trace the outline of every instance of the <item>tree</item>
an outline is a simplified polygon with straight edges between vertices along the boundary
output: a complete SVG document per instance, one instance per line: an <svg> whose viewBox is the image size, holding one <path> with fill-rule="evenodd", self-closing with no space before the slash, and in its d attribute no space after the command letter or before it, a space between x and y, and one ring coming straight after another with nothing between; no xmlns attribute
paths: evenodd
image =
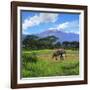
<svg viewBox="0 0 90 90"><path fill-rule="evenodd" d="M39 43L37 41L39 37L38 37L34 35L30 35L26 36L27 37L23 40L23 44L24 48L29 49L36 49L36 45L35 44Z"/></svg>
<svg viewBox="0 0 90 90"><path fill-rule="evenodd" d="M74 49L79 49L79 42L76 41L72 41L71 43L71 47Z"/></svg>
<svg viewBox="0 0 90 90"><path fill-rule="evenodd" d="M58 43L55 43L55 48L60 48L61 47L61 43L60 42L56 42Z"/></svg>
<svg viewBox="0 0 90 90"><path fill-rule="evenodd" d="M33 49L31 50L36 49L34 50L39 49L47 49L54 48L54 43L56 42L57 38L54 36L50 36L42 38L40 38L34 35L30 35L26 36L26 37L23 41L23 45L25 49Z"/></svg>
<svg viewBox="0 0 90 90"><path fill-rule="evenodd" d="M63 47L69 49L79 49L79 42L78 41L74 41L68 42L69 41L64 41L62 44Z"/></svg>
<svg viewBox="0 0 90 90"><path fill-rule="evenodd" d="M54 44L58 38L54 36L50 36L42 38L39 39L39 43L42 49L49 48L54 48Z"/></svg>
<svg viewBox="0 0 90 90"><path fill-rule="evenodd" d="M68 48L70 46L70 42L66 41L65 40L62 44L62 45L64 48Z"/></svg>

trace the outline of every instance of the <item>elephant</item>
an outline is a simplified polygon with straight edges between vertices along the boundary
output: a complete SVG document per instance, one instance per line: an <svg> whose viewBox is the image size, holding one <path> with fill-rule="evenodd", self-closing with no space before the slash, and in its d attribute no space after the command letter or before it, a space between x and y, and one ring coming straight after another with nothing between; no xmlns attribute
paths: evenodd
<svg viewBox="0 0 90 90"><path fill-rule="evenodd" d="M63 61L66 56L66 52L65 49L61 48L62 49L58 49L53 53L52 58L55 58L57 61L58 57L60 57L61 61L62 59Z"/></svg>

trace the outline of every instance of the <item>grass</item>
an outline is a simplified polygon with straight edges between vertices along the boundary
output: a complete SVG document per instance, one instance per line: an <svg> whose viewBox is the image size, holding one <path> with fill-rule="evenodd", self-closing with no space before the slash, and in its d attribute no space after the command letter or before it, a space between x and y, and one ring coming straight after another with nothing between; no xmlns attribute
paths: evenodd
<svg viewBox="0 0 90 90"><path fill-rule="evenodd" d="M39 77L54 76L59 76L74 75L78 75L79 73L79 56L78 51L67 50L66 53L67 51L67 58L66 56L65 60L63 60L57 59L59 60L52 59L52 55L54 51L55 50L49 50L45 49L47 50L39 50L27 51L23 51L22 56L23 64L22 62L22 67L21 71L22 77Z"/></svg>

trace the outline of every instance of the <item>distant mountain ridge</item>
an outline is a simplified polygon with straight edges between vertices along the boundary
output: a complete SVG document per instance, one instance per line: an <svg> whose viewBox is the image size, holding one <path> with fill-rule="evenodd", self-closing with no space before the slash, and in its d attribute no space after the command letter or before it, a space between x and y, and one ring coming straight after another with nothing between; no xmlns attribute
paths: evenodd
<svg viewBox="0 0 90 90"><path fill-rule="evenodd" d="M65 41L79 41L79 34L72 33L68 33L58 30L49 30L42 32L36 35L42 38L45 37L50 36L54 36L58 38L58 41L62 42Z"/></svg>
<svg viewBox="0 0 90 90"><path fill-rule="evenodd" d="M47 30L38 34L33 34L41 38L42 38L50 36L54 36L58 38L58 41L62 42L65 41L79 41L79 34L71 33L67 33L60 30ZM22 38L24 38L28 35L22 35Z"/></svg>

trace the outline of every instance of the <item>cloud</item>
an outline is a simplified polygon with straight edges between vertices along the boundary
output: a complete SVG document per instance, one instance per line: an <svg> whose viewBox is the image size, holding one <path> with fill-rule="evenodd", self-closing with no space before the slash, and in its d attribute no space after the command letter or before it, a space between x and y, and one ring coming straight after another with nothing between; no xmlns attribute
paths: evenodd
<svg viewBox="0 0 90 90"><path fill-rule="evenodd" d="M63 23L58 25L57 28L58 29L64 29L68 28L69 22L65 22Z"/></svg>
<svg viewBox="0 0 90 90"><path fill-rule="evenodd" d="M38 25L42 23L47 23L52 22L53 23L57 20L58 16L58 14L46 13L40 13L39 15L35 15L31 17L30 17L27 19L25 19L22 26L23 26L23 30L25 30L30 27L32 27Z"/></svg>
<svg viewBox="0 0 90 90"><path fill-rule="evenodd" d="M79 27L79 22L76 20L72 21L69 21L62 23L58 25L57 24L57 29L67 29Z"/></svg>
<svg viewBox="0 0 90 90"><path fill-rule="evenodd" d="M56 27L49 28L49 29L61 31L68 33L74 33L79 34L80 33L79 30L79 21L78 20L74 20L72 21L68 21L61 23L57 25L56 26Z"/></svg>

